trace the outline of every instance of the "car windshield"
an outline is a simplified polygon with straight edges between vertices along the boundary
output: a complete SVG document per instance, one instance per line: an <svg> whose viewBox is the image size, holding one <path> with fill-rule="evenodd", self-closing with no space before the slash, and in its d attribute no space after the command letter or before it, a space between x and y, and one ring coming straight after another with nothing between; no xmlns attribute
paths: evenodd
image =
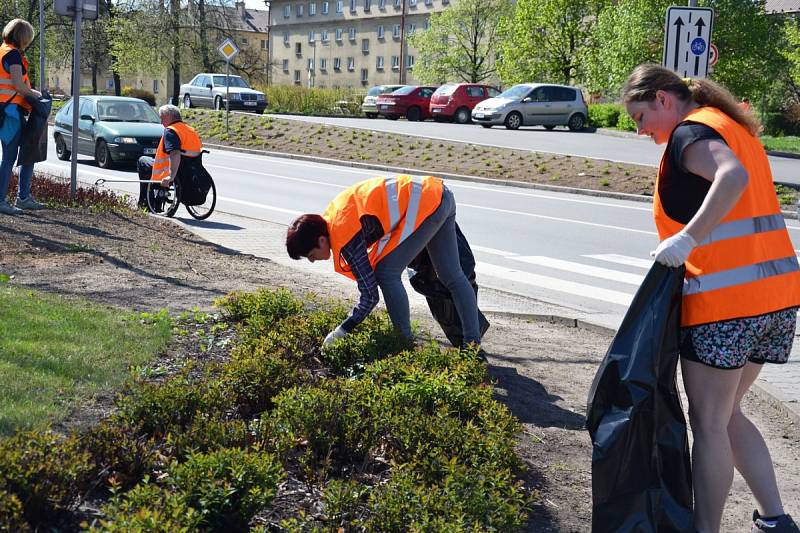
<svg viewBox="0 0 800 533"><path fill-rule="evenodd" d="M446 96L452 94L455 90L457 86L455 85L446 84L441 86L436 90L434 94L439 95L444 95Z"/></svg>
<svg viewBox="0 0 800 533"><path fill-rule="evenodd" d="M498 98L518 99L524 97L530 92L531 88L530 86L522 85L516 85L499 94Z"/></svg>
<svg viewBox="0 0 800 533"><path fill-rule="evenodd" d="M227 86L232 87L249 88L248 84L240 77L229 76L228 78L230 83ZM226 86L225 81L226 76L213 76L213 86Z"/></svg>
<svg viewBox="0 0 800 533"><path fill-rule="evenodd" d="M407 95L412 93L417 87L412 85L410 86L405 86L398 89L393 92L392 94L399 95Z"/></svg>
<svg viewBox="0 0 800 533"><path fill-rule="evenodd" d="M145 102L111 101L97 101L98 120L112 122L129 122L152 123L160 123L160 119L154 110Z"/></svg>
<svg viewBox="0 0 800 533"><path fill-rule="evenodd" d="M370 88L367 94L369 96L376 96L383 93L382 87L378 86Z"/></svg>

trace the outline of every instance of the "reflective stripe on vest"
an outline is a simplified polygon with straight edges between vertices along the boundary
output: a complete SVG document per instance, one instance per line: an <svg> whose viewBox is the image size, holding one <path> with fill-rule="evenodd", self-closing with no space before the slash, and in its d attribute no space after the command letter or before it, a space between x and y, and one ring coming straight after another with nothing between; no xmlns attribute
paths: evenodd
<svg viewBox="0 0 800 533"><path fill-rule="evenodd" d="M681 319L682 327L760 315L800 305L800 268L778 204L768 160L761 143L740 125L715 108L704 107L691 111L684 120L707 125L719 133L748 173L748 184L736 204L725 216L719 225L692 252L686 262L686 278L684 283ZM684 225L668 217L661 202L658 185L662 181L667 154L665 150L660 166L654 196L654 215L660 239L665 239L683 229Z"/></svg>
<svg viewBox="0 0 800 533"><path fill-rule="evenodd" d="M402 175L395 178L376 178L360 182L350 187L341 193L330 203L323 216L328 224L329 240L336 271L354 280L353 275L341 254L341 250L361 229L361 218L366 215L378 217L384 232L383 236L368 248L369 261L373 268L385 257L410 236L441 204L443 185L441 179L429 176L420 178L406 175Z"/></svg>
<svg viewBox="0 0 800 533"><path fill-rule="evenodd" d="M17 93L11 74L7 72L2 66L2 61L6 54L15 49L19 52L22 59L24 73L22 78L24 83L29 87L31 87L28 75L29 64L23 52L6 43L0 44L0 103L8 101L11 96ZM10 103L18 104L29 112L32 108L23 95L17 94L10 99Z"/></svg>
<svg viewBox="0 0 800 533"><path fill-rule="evenodd" d="M202 142L199 136L193 128L182 122L176 122L166 127L178 134L181 144L181 153L187 157L198 157L202 152ZM164 148L164 138L162 134L156 153L152 169L152 175L151 180L156 181L161 181L170 177L170 160L169 155Z"/></svg>

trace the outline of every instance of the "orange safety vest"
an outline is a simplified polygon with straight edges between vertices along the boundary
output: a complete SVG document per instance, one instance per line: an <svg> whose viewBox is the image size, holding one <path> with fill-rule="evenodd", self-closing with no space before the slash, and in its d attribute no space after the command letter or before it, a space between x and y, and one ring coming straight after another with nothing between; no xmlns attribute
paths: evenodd
<svg viewBox="0 0 800 533"><path fill-rule="evenodd" d="M31 87L28 75L29 64L23 52L18 50L10 44L3 42L0 46L0 103L8 101L11 97L10 103L18 104L29 112L32 108L21 94L17 94L11 98L17 91L15 87L10 73L5 70L2 66L2 61L7 53L13 50L19 51L22 59L24 73L23 80L28 87Z"/></svg>
<svg viewBox="0 0 800 533"><path fill-rule="evenodd" d="M199 136L193 128L183 122L176 122L166 127L176 132L180 140L182 156L191 157L197 157L201 155L203 147L202 142ZM152 168L152 175L151 180L156 181L161 181L170 177L170 162L169 155L164 149L164 139L162 135L155 156Z"/></svg>
<svg viewBox="0 0 800 533"><path fill-rule="evenodd" d="M378 177L360 182L348 188L335 197L322 216L328 224L329 240L336 272L355 280L355 278L341 253L342 248L362 229L361 218L366 215L372 215L379 219L384 232L383 236L368 249L369 260L373 268L416 230L440 205L443 192L443 181L439 178L428 176L420 178L407 175L401 175L394 178Z"/></svg>
<svg viewBox="0 0 800 533"><path fill-rule="evenodd" d="M702 107L689 113L684 119L709 126L719 133L747 171L749 178L748 184L739 200L707 238L698 244L685 262L686 274L683 290L681 322L684 327L732 319L756 316L800 305L800 268L780 210L767 157L763 147L745 128L716 108ZM668 217L661 203L658 191L668 155L666 150L660 164L654 199L654 216L660 240L680 232L684 225Z"/></svg>

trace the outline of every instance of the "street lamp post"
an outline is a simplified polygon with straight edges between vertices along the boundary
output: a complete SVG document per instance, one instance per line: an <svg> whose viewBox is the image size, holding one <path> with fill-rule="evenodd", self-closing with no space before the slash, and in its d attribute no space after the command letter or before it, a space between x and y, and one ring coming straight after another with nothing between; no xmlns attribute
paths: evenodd
<svg viewBox="0 0 800 533"><path fill-rule="evenodd" d="M406 38L405 23L407 0L402 0L400 39L400 58L399 83L404 85L406 82L406 57L405 50L406 46L405 39Z"/></svg>

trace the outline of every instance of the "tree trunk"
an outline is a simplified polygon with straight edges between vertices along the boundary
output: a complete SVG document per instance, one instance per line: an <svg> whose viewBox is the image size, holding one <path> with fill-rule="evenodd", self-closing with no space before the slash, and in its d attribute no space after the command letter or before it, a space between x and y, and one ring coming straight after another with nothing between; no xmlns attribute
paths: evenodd
<svg viewBox="0 0 800 533"><path fill-rule="evenodd" d="M180 78L180 42L179 35L180 27L179 23L180 9L180 0L170 0L171 29L172 51L173 53L171 62L173 71L172 74L173 81L172 94L170 103L177 104L179 100Z"/></svg>
<svg viewBox="0 0 800 533"><path fill-rule="evenodd" d="M205 8L205 0L198 0L198 26L200 45L200 51L203 68L205 72L212 72L213 68L209 56L206 13Z"/></svg>

